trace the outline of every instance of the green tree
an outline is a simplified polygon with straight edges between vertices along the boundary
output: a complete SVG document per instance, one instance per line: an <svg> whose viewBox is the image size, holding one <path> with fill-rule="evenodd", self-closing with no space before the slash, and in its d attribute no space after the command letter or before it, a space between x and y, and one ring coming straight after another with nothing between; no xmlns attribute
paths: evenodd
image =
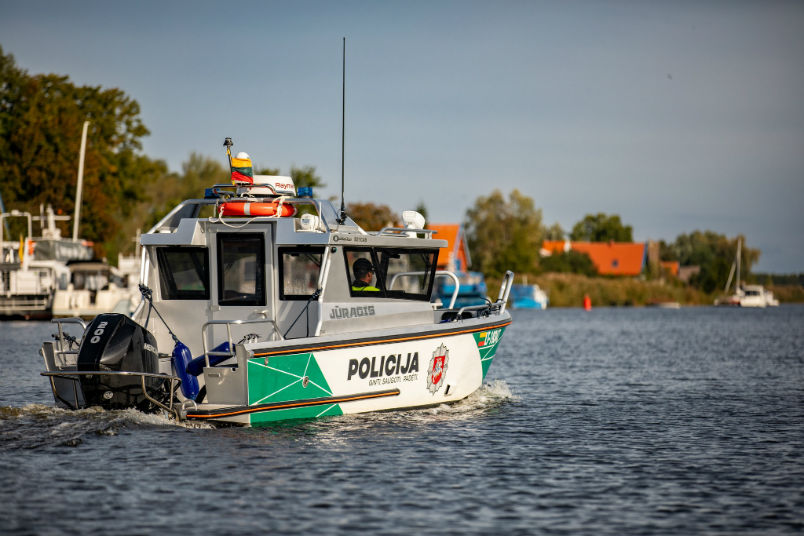
<svg viewBox="0 0 804 536"><path fill-rule="evenodd" d="M320 177L315 172L316 168L313 166L305 166L301 167L291 166L290 175L293 179L296 189L303 187L310 187L314 188L314 193L316 188L324 188L326 185Z"/></svg>
<svg viewBox="0 0 804 536"><path fill-rule="evenodd" d="M280 169L278 168L271 168L265 167L267 168L260 168L259 170L255 169L255 173L257 174L264 175L268 175L272 176L281 175Z"/></svg>
<svg viewBox="0 0 804 536"><path fill-rule="evenodd" d="M617 242L633 242L632 227L622 223L619 215L607 215L603 213L599 213L595 215L589 213L579 222L575 224L570 235L571 241L606 242L612 241Z"/></svg>
<svg viewBox="0 0 804 536"><path fill-rule="evenodd" d="M399 219L389 206L385 205L379 205L370 202L366 203L348 203L346 209L348 216L350 217L365 230L370 231L378 231L385 227L401 227Z"/></svg>
<svg viewBox="0 0 804 536"><path fill-rule="evenodd" d="M179 203L184 200L203 197L205 189L215 184L229 184L230 172L220 160L192 152L187 161L182 163L182 173L169 173L165 170L157 188L159 195L144 201L139 204L136 211L140 218L135 218L135 221L124 226L130 237L138 229L145 231L155 224Z"/></svg>
<svg viewBox="0 0 804 536"><path fill-rule="evenodd" d="M596 277L598 273L597 269L591 259L586 253L572 250L564 252L556 252L549 256L540 259L539 272L543 273L552 272L572 273L584 275L590 277Z"/></svg>
<svg viewBox="0 0 804 536"><path fill-rule="evenodd" d="M117 88L104 89L99 86L75 86L68 77L52 74L30 75L16 65L13 56L4 54L0 47L0 171L2 195L7 207L37 212L40 204L50 204L64 213L74 213L80 141L83 121L90 120L84 170L83 198L79 235L100 244L106 242L105 248L97 253L113 254L127 238L121 235L122 224L132 217L134 208L150 198L151 186L160 179L166 171L165 166L137 153L141 148L140 139L149 133L139 117L139 104ZM63 231L67 234L69 226L63 225Z"/></svg>
<svg viewBox="0 0 804 536"><path fill-rule="evenodd" d="M664 255L668 257L675 257L682 266L699 266L701 271L690 280L690 284L708 293L722 290L728 280L728 276L736 256L738 238L742 241L741 256L741 276L743 280L750 279L750 268L759 260L760 250L747 248L745 238L741 235L732 239L712 231L695 231L691 233L679 235L674 243L668 246L668 250Z"/></svg>
<svg viewBox="0 0 804 536"><path fill-rule="evenodd" d="M417 205L414 210L420 214L425 218L425 225L426 227L429 222L429 214L425 204L424 205L424 201L420 201Z"/></svg>
<svg viewBox="0 0 804 536"><path fill-rule="evenodd" d="M545 229L544 240L557 241L564 240L566 233L558 222Z"/></svg>
<svg viewBox="0 0 804 536"><path fill-rule="evenodd" d="M491 277L499 277L507 270L512 270L518 273L531 273L536 269L544 233L541 210L535 208L533 200L514 189L507 200L498 189L487 196L479 197L467 212L464 224L474 268Z"/></svg>
<svg viewBox="0 0 804 536"><path fill-rule="evenodd" d="M290 171L290 176L293 180L295 186L297 190L302 187L323 188L326 186L321 177L316 174L316 168L313 166L303 166L301 167L291 166ZM281 175L280 168L275 168L266 167L254 171L258 174L267 175Z"/></svg>

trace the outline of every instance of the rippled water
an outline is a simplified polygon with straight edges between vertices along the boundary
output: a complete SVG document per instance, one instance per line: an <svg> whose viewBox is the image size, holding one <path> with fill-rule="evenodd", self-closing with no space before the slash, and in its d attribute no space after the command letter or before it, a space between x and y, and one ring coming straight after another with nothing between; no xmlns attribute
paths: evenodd
<svg viewBox="0 0 804 536"><path fill-rule="evenodd" d="M558 310L516 312L483 388L469 399L453 406L282 424L260 429L180 426L164 418L132 412L55 410L37 351L39 341L54 331L48 323L0 323L0 533L64 534L153 533L240 534L293 533L352 534L358 531L381 534L674 534L797 533L804 530L804 306L787 306L762 311L703 308Z"/></svg>

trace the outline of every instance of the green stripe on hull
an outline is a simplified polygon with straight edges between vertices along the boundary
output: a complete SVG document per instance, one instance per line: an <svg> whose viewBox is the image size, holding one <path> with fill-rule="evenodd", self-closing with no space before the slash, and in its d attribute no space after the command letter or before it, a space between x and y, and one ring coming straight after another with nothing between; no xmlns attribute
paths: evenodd
<svg viewBox="0 0 804 536"><path fill-rule="evenodd" d="M271 357L267 360L263 358L250 359L248 363L248 402L250 406L271 403L330 397L333 394L312 352ZM334 415L339 415L343 413L338 404L326 405L275 410L256 413L250 416L251 424L289 419L303 419Z"/></svg>
<svg viewBox="0 0 804 536"><path fill-rule="evenodd" d="M482 377L484 380L491 364L503 335L505 328L496 328L484 332L472 333L477 345L480 356L482 369Z"/></svg>
<svg viewBox="0 0 804 536"><path fill-rule="evenodd" d="M328 416L336 416L344 414L339 404L324 405L287 409L281 410L275 410L256 413L250 415L250 424L253 426L278 421L296 419L311 419Z"/></svg>

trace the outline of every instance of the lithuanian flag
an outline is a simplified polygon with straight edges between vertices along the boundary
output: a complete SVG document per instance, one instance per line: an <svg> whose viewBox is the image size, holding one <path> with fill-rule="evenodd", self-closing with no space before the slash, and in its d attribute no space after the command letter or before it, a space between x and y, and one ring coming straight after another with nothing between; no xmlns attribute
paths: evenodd
<svg viewBox="0 0 804 536"><path fill-rule="evenodd" d="M233 157L231 160L231 179L233 184L253 184L253 170L250 158L239 158Z"/></svg>
<svg viewBox="0 0 804 536"><path fill-rule="evenodd" d="M478 347L485 346L486 342L487 339L486 339L488 332L483 332L479 334L478 341Z"/></svg>

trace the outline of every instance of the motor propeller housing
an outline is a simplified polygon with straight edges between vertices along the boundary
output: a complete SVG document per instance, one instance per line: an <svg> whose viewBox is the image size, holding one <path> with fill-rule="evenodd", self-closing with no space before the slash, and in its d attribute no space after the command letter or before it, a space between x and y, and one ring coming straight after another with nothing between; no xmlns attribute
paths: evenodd
<svg viewBox="0 0 804 536"><path fill-rule="evenodd" d="M159 378L145 377L135 373L159 373L159 359L155 337L146 329L125 315L109 313L99 315L93 319L85 331L79 350L77 368L81 371L97 371L102 374L84 375L80 376L80 383L87 406L101 406L107 409L135 408L142 411L151 411L157 408L143 393L143 380L148 393L153 398L162 401L170 394L166 381ZM132 374L103 374L112 373L133 373Z"/></svg>

